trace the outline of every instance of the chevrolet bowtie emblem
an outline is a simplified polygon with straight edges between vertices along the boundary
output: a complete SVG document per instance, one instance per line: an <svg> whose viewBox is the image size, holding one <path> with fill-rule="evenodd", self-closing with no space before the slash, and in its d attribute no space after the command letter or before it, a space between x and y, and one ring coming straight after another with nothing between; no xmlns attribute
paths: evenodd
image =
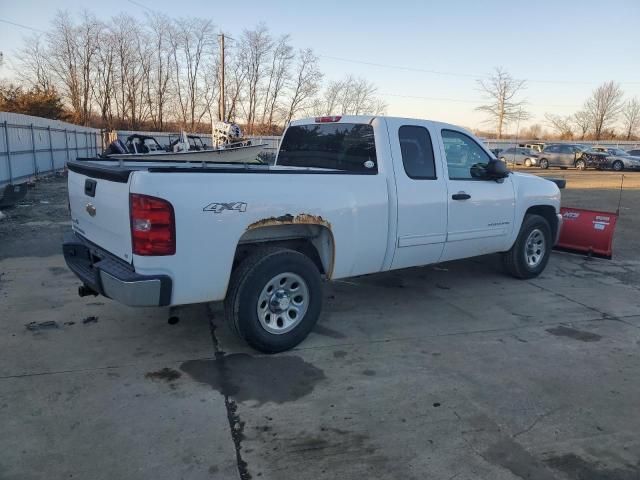
<svg viewBox="0 0 640 480"><path fill-rule="evenodd" d="M96 215L96 210L95 206L91 203L87 203L86 207L86 211L90 214L88 215L92 216L92 217Z"/></svg>

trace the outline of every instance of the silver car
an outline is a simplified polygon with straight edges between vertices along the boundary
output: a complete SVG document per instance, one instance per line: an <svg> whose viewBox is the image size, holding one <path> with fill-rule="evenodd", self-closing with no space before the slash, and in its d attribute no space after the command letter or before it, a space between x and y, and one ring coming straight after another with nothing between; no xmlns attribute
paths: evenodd
<svg viewBox="0 0 640 480"><path fill-rule="evenodd" d="M602 152L607 153L607 166L615 171L632 170L640 170L640 156L632 156L627 152L619 148L601 147L593 147L592 150L598 152Z"/></svg>
<svg viewBox="0 0 640 480"><path fill-rule="evenodd" d="M538 152L529 148L521 147L512 147L500 152L499 157L503 162L518 165L523 165L527 167L537 166Z"/></svg>

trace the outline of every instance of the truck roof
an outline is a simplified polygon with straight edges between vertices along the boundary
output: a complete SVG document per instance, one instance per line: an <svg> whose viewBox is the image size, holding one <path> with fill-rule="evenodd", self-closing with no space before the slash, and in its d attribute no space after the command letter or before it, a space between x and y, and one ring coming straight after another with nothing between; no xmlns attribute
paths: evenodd
<svg viewBox="0 0 640 480"><path fill-rule="evenodd" d="M382 115L373 116L369 115L338 115L334 116L329 116L309 117L291 121L290 126L314 124L317 123L359 123L366 124L370 123L377 118L385 118L401 120L409 123L418 121L431 123L435 127L447 129L462 130L469 131L466 128L456 125L431 120L406 117L398 117ZM321 121L318 119L324 119Z"/></svg>

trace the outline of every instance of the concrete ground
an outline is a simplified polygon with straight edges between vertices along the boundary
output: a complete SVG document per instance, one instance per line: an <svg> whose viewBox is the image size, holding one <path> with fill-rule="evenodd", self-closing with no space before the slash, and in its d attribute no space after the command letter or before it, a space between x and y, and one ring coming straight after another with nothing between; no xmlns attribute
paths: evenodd
<svg viewBox="0 0 640 480"><path fill-rule="evenodd" d="M180 309L178 324L169 325L167 309L129 309L104 298L76 297L77 280L66 268L58 251L61 233L68 228L63 178L37 184L22 205L6 212L0 231L0 479L314 479L477 479L640 480L640 313L638 240L640 176L627 175L613 261L607 261L555 252L545 273L533 281L518 281L504 275L495 256L339 281L326 286L324 312L313 334L295 350L275 356L261 356L238 341L224 325L220 304ZM615 187L620 178L614 174L554 171L544 175L567 176L569 184L562 196L566 205L615 210L618 198Z"/></svg>

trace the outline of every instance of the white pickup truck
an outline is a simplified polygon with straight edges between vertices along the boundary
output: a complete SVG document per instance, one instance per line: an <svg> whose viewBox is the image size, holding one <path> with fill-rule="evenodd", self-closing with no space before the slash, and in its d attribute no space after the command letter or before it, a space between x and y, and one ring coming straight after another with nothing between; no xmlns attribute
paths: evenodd
<svg viewBox="0 0 640 480"><path fill-rule="evenodd" d="M277 352L294 347L308 335L319 317L322 301L322 278L330 280L501 252L507 272L519 278L530 278L542 273L561 228L560 193L557 183L535 176L510 172L470 132L455 126L431 121L387 117L337 116L293 121L285 131L275 165L257 165L82 159L68 162L68 183L72 228L62 247L68 267L83 281L79 294L100 294L130 306L169 306L225 300L228 320L233 329L253 347L264 352Z"/></svg>

